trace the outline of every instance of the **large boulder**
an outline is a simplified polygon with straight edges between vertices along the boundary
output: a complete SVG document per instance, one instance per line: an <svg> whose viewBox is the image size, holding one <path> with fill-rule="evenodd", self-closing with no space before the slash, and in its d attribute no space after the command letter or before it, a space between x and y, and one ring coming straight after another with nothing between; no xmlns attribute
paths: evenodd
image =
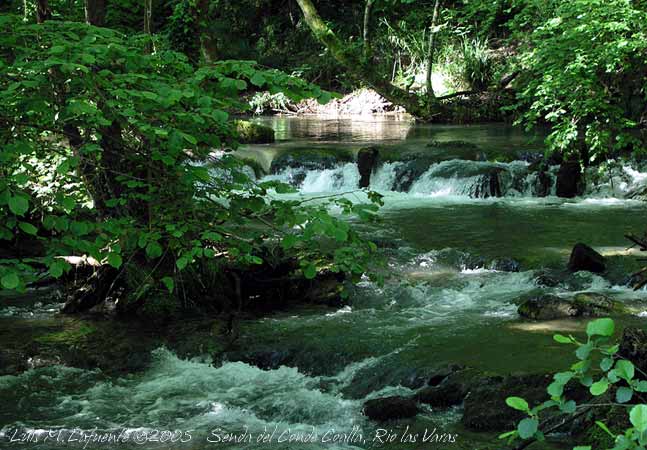
<svg viewBox="0 0 647 450"><path fill-rule="evenodd" d="M377 421L385 421L402 419L414 417L418 414L419 410L416 402L412 399L399 396L388 397L369 400L364 404L363 412L369 419Z"/></svg>
<svg viewBox="0 0 647 450"><path fill-rule="evenodd" d="M593 249L585 244L581 243L577 243L574 247L571 253L568 265L568 269L573 272L582 271L587 271L597 273L603 273L606 269L605 258Z"/></svg>
<svg viewBox="0 0 647 450"><path fill-rule="evenodd" d="M373 147L369 147L360 149L357 156L357 165L360 176L359 187L361 188L365 188L369 187L371 174L373 171L378 161L379 155L378 149Z"/></svg>
<svg viewBox="0 0 647 450"><path fill-rule="evenodd" d="M624 306L620 303L602 294L592 293L579 293L574 296L569 298L548 294L530 298L519 305L518 310L519 315L534 320L549 320L576 317L597 317L626 312Z"/></svg>
<svg viewBox="0 0 647 450"><path fill-rule="evenodd" d="M275 142L275 136L274 131L272 128L247 121L239 120L235 122L235 128L238 135L238 141L243 144L266 144Z"/></svg>
<svg viewBox="0 0 647 450"><path fill-rule="evenodd" d="M557 176L556 193L558 197L571 198L577 196L580 192L580 188L582 176L581 169L578 161L565 161L560 166Z"/></svg>

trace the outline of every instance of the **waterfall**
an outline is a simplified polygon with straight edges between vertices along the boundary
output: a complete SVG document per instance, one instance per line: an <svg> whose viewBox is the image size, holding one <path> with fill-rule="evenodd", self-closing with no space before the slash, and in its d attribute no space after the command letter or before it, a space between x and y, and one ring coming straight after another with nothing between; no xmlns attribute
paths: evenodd
<svg viewBox="0 0 647 450"><path fill-rule="evenodd" d="M560 166L554 165L538 170L526 161L514 161L506 163L453 159L434 163L417 160L385 161L377 165L371 174L370 189L380 192L405 192L416 196L484 198L497 197L543 197L556 195L557 173ZM290 184L305 193L342 192L358 189L360 176L356 162L341 162L316 168L311 165L277 167L274 174L266 176L264 180L277 180ZM583 196L597 198L626 198L633 192L647 191L647 173L631 166L618 164L602 177L596 169L587 169L585 176L587 182Z"/></svg>

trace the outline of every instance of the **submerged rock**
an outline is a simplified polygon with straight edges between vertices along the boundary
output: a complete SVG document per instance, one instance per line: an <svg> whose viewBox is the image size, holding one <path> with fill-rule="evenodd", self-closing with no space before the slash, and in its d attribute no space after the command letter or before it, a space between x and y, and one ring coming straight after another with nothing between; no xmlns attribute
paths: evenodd
<svg viewBox="0 0 647 450"><path fill-rule="evenodd" d="M377 148L371 147L359 149L357 157L357 165L360 176L359 187L364 188L369 187L370 183L371 174L375 168L379 157L379 152Z"/></svg>
<svg viewBox="0 0 647 450"><path fill-rule="evenodd" d="M275 136L274 131L272 128L247 121L237 120L235 124L236 131L238 135L238 141L243 144L266 144L275 142Z"/></svg>
<svg viewBox="0 0 647 450"><path fill-rule="evenodd" d="M557 176L556 193L558 197L571 198L575 197L580 193L582 176L579 162L575 161L565 161L560 166Z"/></svg>
<svg viewBox="0 0 647 450"><path fill-rule="evenodd" d="M582 270L597 273L603 273L606 269L606 265L605 258L593 249L585 244L579 243L574 246L568 264L568 269L573 272L582 271Z"/></svg>
<svg viewBox="0 0 647 450"><path fill-rule="evenodd" d="M592 293L580 293L570 298L561 297L549 294L531 298L523 302L518 308L519 315L534 320L549 320L573 317L596 317L626 312L624 306L620 303L602 294Z"/></svg>
<svg viewBox="0 0 647 450"><path fill-rule="evenodd" d="M399 396L388 397L369 400L364 404L363 412L369 419L377 421L387 421L414 417L418 414L419 410L416 402L412 399Z"/></svg>
<svg viewBox="0 0 647 450"><path fill-rule="evenodd" d="M437 386L429 386L422 389L416 394L415 398L418 402L430 405L430 406L444 408L460 404L464 399L468 392L468 389L466 385L457 379L447 378Z"/></svg>

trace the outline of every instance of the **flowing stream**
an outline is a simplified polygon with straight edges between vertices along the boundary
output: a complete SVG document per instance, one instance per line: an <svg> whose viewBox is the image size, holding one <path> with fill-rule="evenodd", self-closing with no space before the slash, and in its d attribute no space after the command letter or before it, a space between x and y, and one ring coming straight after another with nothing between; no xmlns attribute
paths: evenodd
<svg viewBox="0 0 647 450"><path fill-rule="evenodd" d="M548 170L547 196L539 197L536 176L529 168L542 148L541 140L502 125L472 126L426 126L395 119L333 120L298 118L263 119L277 130L277 144L247 147L239 152L270 172L262 178L284 180L298 188L300 197L336 193L361 202L366 197L358 188L360 174L352 157L359 148L377 144L388 156L373 170L370 187L385 195L380 224L355 224L378 243L393 275L382 288L366 280L352 289L349 305L333 309L305 307L241 324L239 348L214 364L208 357L187 361L164 349L155 350L150 368L141 373L107 377L100 372L57 366L30 370L18 376L0 376L0 446L41 449L62 448L54 435L48 440L43 437L53 429L78 448L109 448L104 444L69 441L74 428L123 431L118 448L202 449L207 448L422 448L399 441L385 445L374 439L380 428L401 435L407 430L458 434L455 444L429 444L428 448L478 449L481 444L496 442L496 434L471 432L460 426L461 407L438 411L428 408L412 420L379 425L362 416L362 403L372 398L413 394L436 368L456 363L496 374L547 372L565 368L571 360L570 350L551 341L553 332L581 333L585 322L576 320L531 323L518 318L516 300L539 292L561 294L584 291L603 293L631 305L637 313L625 319L625 323L640 323L647 314L647 292L630 290L627 277L636 264L622 235L645 227L645 208L641 202L624 199L624 194L639 185L647 175L638 168L620 166L607 178L588 185L583 196L570 199L555 198L555 167ZM562 274L571 249L576 242L586 242L609 258L609 271L604 277L587 273ZM0 316L13 318L34 316L50 321L53 309L39 304L2 306ZM8 443L17 428L41 438L23 443ZM561 274L552 288L542 285L537 278L548 271ZM429 157L423 161L396 157L422 151ZM498 197L488 193L492 173L496 175ZM161 434L151 441L153 430L181 430L179 434ZM427 145L432 142L462 142L451 148ZM224 442L227 432L238 436L242 442ZM305 150L317 150L316 157L298 156ZM270 444L257 441L275 431ZM147 430L149 439L138 443Z"/></svg>

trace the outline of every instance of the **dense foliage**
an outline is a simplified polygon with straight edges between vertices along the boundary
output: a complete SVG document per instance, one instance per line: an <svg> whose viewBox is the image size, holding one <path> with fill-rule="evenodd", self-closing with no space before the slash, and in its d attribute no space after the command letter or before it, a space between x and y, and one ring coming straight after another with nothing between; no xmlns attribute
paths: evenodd
<svg viewBox="0 0 647 450"><path fill-rule="evenodd" d="M223 61L196 70L182 54L167 50L143 54L144 37L127 38L114 30L75 23L50 21L36 25L24 24L18 16L0 15L0 102L1 120L0 239L12 249L0 262L2 288L24 290L27 283L43 275L37 269L44 264L52 277L59 277L71 268L60 256L83 255L128 274L129 265L148 268L132 289L137 299L150 290L173 289L183 270L199 259L218 259L241 265L263 264L268 245L282 249L286 256L298 255L305 278L314 278L317 268L325 265L334 271L361 276L373 247L359 238L346 222L327 214L327 205L275 199L270 193L288 189L277 183L256 183L227 152L236 141L227 110L244 108L238 95L258 88L281 93L295 100L307 95L325 102L330 94L314 86L275 70L266 70L249 61ZM334 198L343 211L371 219L376 205L355 205Z"/></svg>

